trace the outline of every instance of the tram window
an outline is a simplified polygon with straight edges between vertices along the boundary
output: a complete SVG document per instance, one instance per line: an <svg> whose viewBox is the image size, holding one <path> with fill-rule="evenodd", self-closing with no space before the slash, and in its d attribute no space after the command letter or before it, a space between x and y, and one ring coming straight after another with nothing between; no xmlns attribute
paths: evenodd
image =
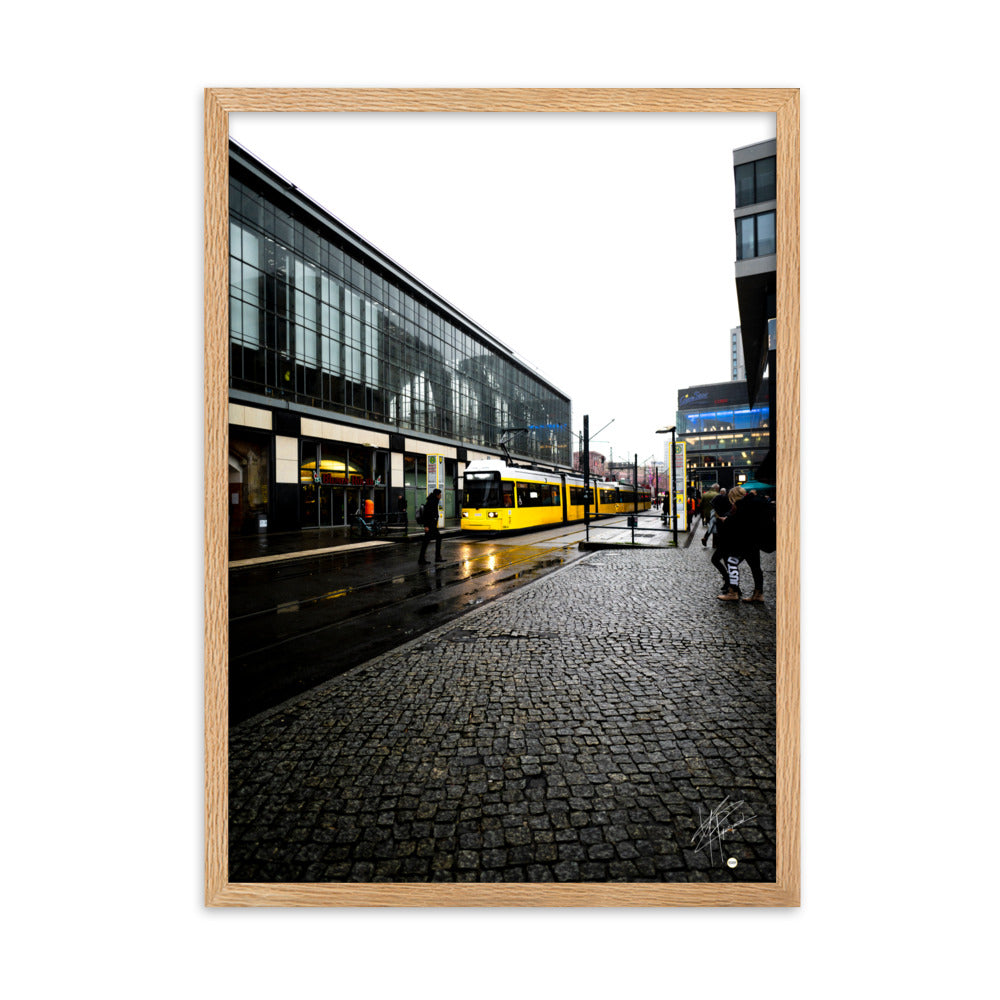
<svg viewBox="0 0 1000 1000"><path fill-rule="evenodd" d="M535 507L547 505L549 501L548 487L544 484L517 482L516 487L518 507Z"/></svg>
<svg viewBox="0 0 1000 1000"><path fill-rule="evenodd" d="M510 481L503 481L501 484L503 506L507 508L514 508L514 483Z"/></svg>
<svg viewBox="0 0 1000 1000"><path fill-rule="evenodd" d="M555 506L561 506L560 488L556 485L552 485L550 488L550 505Z"/></svg>
<svg viewBox="0 0 1000 1000"><path fill-rule="evenodd" d="M482 508L499 506L501 502L500 485L497 474L467 474L465 479L464 506L472 508Z"/></svg>

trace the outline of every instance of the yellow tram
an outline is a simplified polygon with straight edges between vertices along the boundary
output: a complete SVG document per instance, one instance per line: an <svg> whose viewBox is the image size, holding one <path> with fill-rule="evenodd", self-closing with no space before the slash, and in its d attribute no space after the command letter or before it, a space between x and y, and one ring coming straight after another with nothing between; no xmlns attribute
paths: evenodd
<svg viewBox="0 0 1000 1000"><path fill-rule="evenodd" d="M472 461L465 471L461 523L462 529L484 531L517 531L541 526L567 523L584 520L584 482L582 474L550 471L513 465L498 459ZM648 510L652 504L649 488L640 486L638 490L631 484L591 479L590 517L594 517Z"/></svg>

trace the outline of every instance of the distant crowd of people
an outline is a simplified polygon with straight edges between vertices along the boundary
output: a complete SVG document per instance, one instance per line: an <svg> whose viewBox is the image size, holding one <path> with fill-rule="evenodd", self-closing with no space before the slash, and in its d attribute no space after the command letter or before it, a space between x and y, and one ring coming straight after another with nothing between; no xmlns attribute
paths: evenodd
<svg viewBox="0 0 1000 1000"><path fill-rule="evenodd" d="M718 600L764 603L764 584L760 561L760 551L773 552L775 548L775 509L773 501L739 486L727 489L715 484L701 495L700 512L706 530L701 541L706 548L711 537L714 549L712 563L722 576L723 584ZM740 587L740 565L745 561L752 575L754 588L749 597L743 597Z"/></svg>

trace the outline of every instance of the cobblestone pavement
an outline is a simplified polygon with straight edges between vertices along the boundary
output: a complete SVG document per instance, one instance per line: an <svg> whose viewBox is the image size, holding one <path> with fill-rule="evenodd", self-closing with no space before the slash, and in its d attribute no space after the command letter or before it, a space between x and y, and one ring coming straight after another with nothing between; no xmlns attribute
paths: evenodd
<svg viewBox="0 0 1000 1000"><path fill-rule="evenodd" d="M764 555L766 605L717 601L720 579L698 541L688 549L601 550L234 729L230 735L230 882L402 882L775 881L775 674L774 555Z"/></svg>

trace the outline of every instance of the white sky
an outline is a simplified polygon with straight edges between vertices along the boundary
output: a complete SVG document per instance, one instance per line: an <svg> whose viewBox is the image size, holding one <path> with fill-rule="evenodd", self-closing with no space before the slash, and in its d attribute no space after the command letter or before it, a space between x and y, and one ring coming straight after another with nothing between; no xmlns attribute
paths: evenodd
<svg viewBox="0 0 1000 1000"><path fill-rule="evenodd" d="M773 114L303 114L278 112L230 115L230 136L514 351L572 399L573 433L582 431L584 413L589 415L594 449L619 460L662 458L669 438L654 431L674 422L678 388L729 379L729 331L739 323L734 277L735 246L732 150L775 136Z"/></svg>

